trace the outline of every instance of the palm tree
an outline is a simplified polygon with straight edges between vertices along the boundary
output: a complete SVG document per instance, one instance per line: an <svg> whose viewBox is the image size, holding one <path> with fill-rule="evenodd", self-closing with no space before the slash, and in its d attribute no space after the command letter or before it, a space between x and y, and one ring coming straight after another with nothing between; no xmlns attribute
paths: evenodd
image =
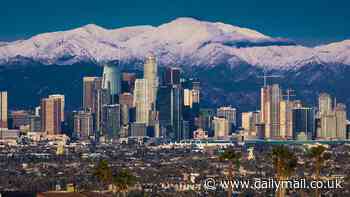
<svg viewBox="0 0 350 197"><path fill-rule="evenodd" d="M314 167L315 179L318 180L320 179L321 169L322 167L329 158L331 156L328 154L326 154L326 147L319 145L320 146L316 146L309 149L308 155L314 163L315 164ZM315 192L315 196L318 197L320 196L318 188L316 188Z"/></svg>
<svg viewBox="0 0 350 197"><path fill-rule="evenodd" d="M108 161L104 160L101 160L95 168L93 173L96 178L97 176L97 178L102 185L106 185L112 182L112 171L110 167L109 166Z"/></svg>
<svg viewBox="0 0 350 197"><path fill-rule="evenodd" d="M287 180L294 172L297 165L297 158L294 153L289 150L288 147L284 146L274 146L272 150L272 155L273 163L276 173L276 177L278 181L280 181ZM277 192L277 197L281 197L285 196L285 192L284 188L279 188Z"/></svg>
<svg viewBox="0 0 350 197"><path fill-rule="evenodd" d="M233 166L235 165L238 170L240 166L240 162L242 155L242 153L241 152L237 152L233 149L229 148L231 149L227 149L219 156L219 160L222 161L229 161L228 176L231 181L233 178ZM231 185L228 185L228 197L231 197L232 195L232 190Z"/></svg>
<svg viewBox="0 0 350 197"><path fill-rule="evenodd" d="M113 186L117 193L118 193L122 192L125 196L125 192L127 192L131 186L135 185L136 181L136 177L130 172L127 170L122 170L116 174L113 178L112 180Z"/></svg>

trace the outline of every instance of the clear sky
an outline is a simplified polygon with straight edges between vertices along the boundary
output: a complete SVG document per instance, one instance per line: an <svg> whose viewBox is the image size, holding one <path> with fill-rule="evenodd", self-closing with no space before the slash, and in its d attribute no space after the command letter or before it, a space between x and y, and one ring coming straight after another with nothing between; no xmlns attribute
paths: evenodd
<svg viewBox="0 0 350 197"><path fill-rule="evenodd" d="M5 0L0 3L0 41L6 41L26 38L39 33L69 29L92 23L108 28L114 28L133 25L158 25L180 17L192 17L203 20L222 22L254 29L271 36L289 38L308 45L313 45L321 43L350 39L350 0L344 0L146 0L33 0Z"/></svg>

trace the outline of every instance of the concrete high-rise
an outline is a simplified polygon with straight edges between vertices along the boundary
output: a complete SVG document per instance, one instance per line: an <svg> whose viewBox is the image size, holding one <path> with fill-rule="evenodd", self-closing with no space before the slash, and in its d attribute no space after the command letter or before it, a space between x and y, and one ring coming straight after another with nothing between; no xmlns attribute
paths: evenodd
<svg viewBox="0 0 350 197"><path fill-rule="evenodd" d="M121 73L118 67L118 66L110 64L105 64L104 67L103 71L102 86L103 89L107 89L109 92L111 99L111 103L114 104L118 102L118 96L121 92Z"/></svg>
<svg viewBox="0 0 350 197"><path fill-rule="evenodd" d="M61 134L62 114L61 116L62 110L62 105L61 107L62 102L61 99L51 98L43 98L41 102L41 125L42 131L50 135Z"/></svg>
<svg viewBox="0 0 350 197"><path fill-rule="evenodd" d="M83 109L90 109L92 113L96 113L97 109L96 102L95 100L98 89L101 89L102 87L102 78L100 77L84 77L83 80Z"/></svg>
<svg viewBox="0 0 350 197"><path fill-rule="evenodd" d="M233 126L237 126L236 109L237 108L233 108L230 106L226 107L221 107L217 109L217 115L218 117L222 117L228 120L231 127Z"/></svg>
<svg viewBox="0 0 350 197"><path fill-rule="evenodd" d="M149 91L148 80L146 79L136 79L135 83L134 96L134 101L133 103L136 108L136 122L139 123L145 123L147 126L149 122L149 115L151 108L149 100L149 94L148 89Z"/></svg>
<svg viewBox="0 0 350 197"><path fill-rule="evenodd" d="M148 92L149 98L148 100L152 109L155 109L156 99L157 95L158 85L157 66L157 62L155 57L153 56L149 56L146 61L144 65L144 80L145 78L148 82L147 87L148 85Z"/></svg>
<svg viewBox="0 0 350 197"><path fill-rule="evenodd" d="M265 138L270 139L279 139L281 138L280 127L280 104L282 93L281 95L281 90L278 84L275 84L271 86L266 86L261 89L261 120L265 125Z"/></svg>
<svg viewBox="0 0 350 197"><path fill-rule="evenodd" d="M74 116L74 132L80 140L81 139L85 139L83 140L89 139L90 136L93 136L93 117L91 112L89 111L78 111Z"/></svg>
<svg viewBox="0 0 350 197"><path fill-rule="evenodd" d="M110 105L105 105L103 108L104 114L103 127L103 131L104 135L107 135L109 139L119 137L121 126L121 112L120 105L118 104L114 104Z"/></svg>
<svg viewBox="0 0 350 197"><path fill-rule="evenodd" d="M0 94L0 128L8 128L8 95L6 91L1 91Z"/></svg>
<svg viewBox="0 0 350 197"><path fill-rule="evenodd" d="M65 118L65 96L61 94L55 94L53 95L49 95L50 100L51 99L55 99L58 100L61 104L60 103L61 109L61 121L64 122Z"/></svg>
<svg viewBox="0 0 350 197"><path fill-rule="evenodd" d="M255 111L253 112L243 112L242 115L242 128L246 131L247 131L249 136L257 136L257 129L256 125L260 123L260 113L259 111Z"/></svg>
<svg viewBox="0 0 350 197"><path fill-rule="evenodd" d="M315 134L315 111L313 108L299 107L298 108L294 108L292 111L292 116L293 126L292 131L293 129L293 137L294 139L298 139L302 138L299 136L305 136L309 140L313 139Z"/></svg>
<svg viewBox="0 0 350 197"><path fill-rule="evenodd" d="M213 120L214 132L214 136L217 138L225 138L229 136L229 131L230 129L229 124L230 124L228 120L224 118L216 117L215 116Z"/></svg>

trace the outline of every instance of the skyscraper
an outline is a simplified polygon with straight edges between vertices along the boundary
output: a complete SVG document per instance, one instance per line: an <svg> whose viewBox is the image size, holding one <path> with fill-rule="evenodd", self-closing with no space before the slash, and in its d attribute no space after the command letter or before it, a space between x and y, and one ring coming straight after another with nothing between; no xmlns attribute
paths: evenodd
<svg viewBox="0 0 350 197"><path fill-rule="evenodd" d="M74 131L78 138L81 139L85 139L83 140L89 139L89 137L93 135L93 117L91 112L89 111L78 111L74 116Z"/></svg>
<svg viewBox="0 0 350 197"><path fill-rule="evenodd" d="M117 66L110 64L105 64L104 67L103 71L102 86L103 89L107 89L109 92L111 99L111 103L114 104L118 102L118 96L121 92L121 74L119 69Z"/></svg>
<svg viewBox="0 0 350 197"><path fill-rule="evenodd" d="M180 140L184 138L183 130L183 118L182 114L183 102L183 91L181 85L164 85L159 87L158 95L157 108L159 112L159 121L162 133L164 134L164 130L166 136L173 140Z"/></svg>
<svg viewBox="0 0 350 197"><path fill-rule="evenodd" d="M61 109L61 121L64 122L65 118L65 112L64 114L65 108L65 96L60 94L55 94L53 95L49 95L49 98L58 100L61 104L60 103Z"/></svg>
<svg viewBox="0 0 350 197"><path fill-rule="evenodd" d="M104 113L103 128L103 133L109 137L109 139L119 137L121 125L121 116L120 111L121 113L120 105L118 104L113 104L111 105L105 105L103 108Z"/></svg>
<svg viewBox="0 0 350 197"><path fill-rule="evenodd" d="M8 96L6 91L1 91L0 94L0 128L8 128Z"/></svg>
<svg viewBox="0 0 350 197"><path fill-rule="evenodd" d="M83 109L90 109L92 113L96 113L97 109L96 102L95 100L98 89L101 89L102 87L102 78L98 77L84 77L83 80Z"/></svg>
<svg viewBox="0 0 350 197"><path fill-rule="evenodd" d="M339 139L346 139L346 132L347 120L346 107L345 105L341 103L337 103L335 108L336 122L336 138Z"/></svg>
<svg viewBox="0 0 350 197"><path fill-rule="evenodd" d="M261 120L265 125L265 138L269 139L273 138L274 139L279 138L277 139L281 138L280 127L280 110L281 92L280 88L278 84L274 84L271 86L266 86L261 89Z"/></svg>
<svg viewBox="0 0 350 197"><path fill-rule="evenodd" d="M249 136L257 136L257 130L256 126L259 122L260 124L260 113L259 111L256 111L252 112L243 112L242 115L242 128L246 131L248 132Z"/></svg>
<svg viewBox="0 0 350 197"><path fill-rule="evenodd" d="M147 126L149 122L149 111L151 110L150 101L149 103L148 80L146 79L136 79L135 83L134 96L134 105L136 108L136 122L141 123L145 123Z"/></svg>
<svg viewBox="0 0 350 197"><path fill-rule="evenodd" d="M181 72L180 68L174 67L168 67L167 69L166 67L165 74L163 76L163 83L166 85L173 84L171 85L176 85L180 84L180 76Z"/></svg>
<svg viewBox="0 0 350 197"><path fill-rule="evenodd" d="M213 121L214 131L214 136L217 138L225 138L229 136L229 121L227 119L218 117L214 117Z"/></svg>
<svg viewBox="0 0 350 197"><path fill-rule="evenodd" d="M296 139L300 138L300 136L306 136L308 140L314 139L313 138L315 134L315 111L313 108L299 107L298 108L294 108L292 111L293 129L293 138Z"/></svg>
<svg viewBox="0 0 350 197"><path fill-rule="evenodd" d="M217 115L218 117L222 117L228 120L230 125L232 126L230 127L235 126L236 126L237 122L236 119L237 121L236 114L236 108L233 108L230 106L227 107L221 107L217 109Z"/></svg>
<svg viewBox="0 0 350 197"><path fill-rule="evenodd" d="M144 65L144 80L145 78L148 82L147 87L148 85L148 92L149 98L148 100L152 109L155 109L155 105L157 93L158 85L157 66L156 58L153 56L149 56L151 57L148 57Z"/></svg>
<svg viewBox="0 0 350 197"><path fill-rule="evenodd" d="M62 103L61 99L51 98L43 98L41 102L41 122L42 126L41 127L43 132L45 132L50 135L59 134L61 134L61 132L62 114L61 116L62 109L61 105Z"/></svg>
<svg viewBox="0 0 350 197"><path fill-rule="evenodd" d="M319 96L319 112L320 116L330 114L332 111L332 99L330 95L326 93L321 93Z"/></svg>

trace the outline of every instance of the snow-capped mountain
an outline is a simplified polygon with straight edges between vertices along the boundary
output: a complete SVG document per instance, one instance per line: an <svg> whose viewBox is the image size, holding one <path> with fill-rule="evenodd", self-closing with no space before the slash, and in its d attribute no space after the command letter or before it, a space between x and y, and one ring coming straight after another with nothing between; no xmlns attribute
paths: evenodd
<svg viewBox="0 0 350 197"><path fill-rule="evenodd" d="M216 22L217 23L201 21L191 18L180 18L157 27L151 26L137 26L108 30L95 25L87 25L73 30L40 34L29 39L8 43L0 43L0 65L7 65L29 61L37 62L48 65L53 64L68 65L80 62L102 62L118 60L125 62L143 61L148 55L153 54L158 58L160 65L169 66L173 65L182 66L195 66L213 67L223 64L233 67L244 64L272 69L295 69L312 64L335 64L350 65L350 40L312 48L298 45L287 39L275 38L268 36L253 30Z"/></svg>

